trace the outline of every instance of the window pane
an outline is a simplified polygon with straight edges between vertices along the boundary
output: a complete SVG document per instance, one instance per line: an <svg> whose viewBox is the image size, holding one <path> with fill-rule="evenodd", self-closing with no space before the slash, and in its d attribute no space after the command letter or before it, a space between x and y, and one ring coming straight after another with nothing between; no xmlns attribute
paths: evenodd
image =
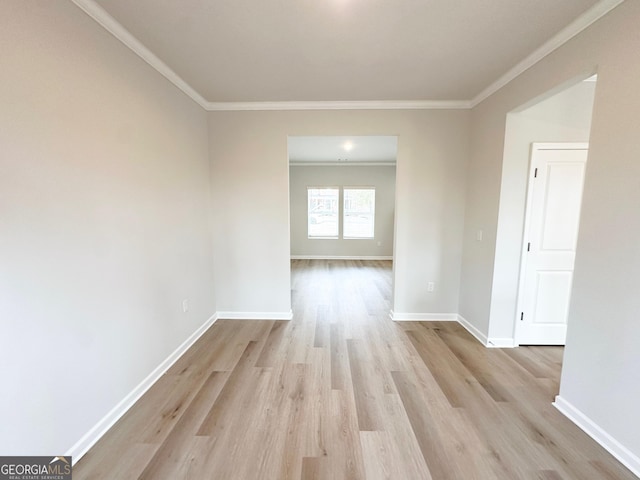
<svg viewBox="0 0 640 480"><path fill-rule="evenodd" d="M308 188L308 237L332 237L337 238L339 233L338 226L338 222L339 216L338 212L339 196L339 189L335 188Z"/></svg>
<svg viewBox="0 0 640 480"><path fill-rule="evenodd" d="M343 236L346 238L374 238L375 200L375 189L367 189L363 188L353 189L344 189L344 232Z"/></svg>

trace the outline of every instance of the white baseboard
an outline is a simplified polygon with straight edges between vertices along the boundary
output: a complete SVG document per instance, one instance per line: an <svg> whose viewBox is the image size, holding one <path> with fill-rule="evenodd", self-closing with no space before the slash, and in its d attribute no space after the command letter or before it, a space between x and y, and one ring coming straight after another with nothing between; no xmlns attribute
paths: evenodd
<svg viewBox="0 0 640 480"><path fill-rule="evenodd" d="M513 338L505 338L489 337L486 344L486 348L514 348L518 346Z"/></svg>
<svg viewBox="0 0 640 480"><path fill-rule="evenodd" d="M393 260L393 256L338 256L316 255L291 255L291 260Z"/></svg>
<svg viewBox="0 0 640 480"><path fill-rule="evenodd" d="M481 332L481 331L462 316L458 314L457 317L458 322L481 343L485 346L489 346L488 339L485 334Z"/></svg>
<svg viewBox="0 0 640 480"><path fill-rule="evenodd" d="M218 319L245 320L291 320L293 317L293 313L291 309L289 312L247 312L221 311L216 314Z"/></svg>
<svg viewBox="0 0 640 480"><path fill-rule="evenodd" d="M458 322L481 343L488 348L513 348L517 346L514 338L504 338L488 337L462 316L458 314Z"/></svg>
<svg viewBox="0 0 640 480"><path fill-rule="evenodd" d="M406 313L394 312L392 309L390 312L390 318L394 321L458 321L457 314L453 313Z"/></svg>
<svg viewBox="0 0 640 480"><path fill-rule="evenodd" d="M74 445L64 455L73 457L73 464L76 464L82 457L142 396L212 325L218 318L215 313L159 365L137 386L109 412Z"/></svg>
<svg viewBox="0 0 640 480"><path fill-rule="evenodd" d="M513 348L517 346L514 339L510 338L488 338L478 329L463 317L455 313L401 313L391 310L390 317L393 321L456 321L459 323L481 343L488 348Z"/></svg>
<svg viewBox="0 0 640 480"><path fill-rule="evenodd" d="M624 446L569 402L559 395L558 395L553 403L556 408L610 453L637 476L640 477L640 458Z"/></svg>

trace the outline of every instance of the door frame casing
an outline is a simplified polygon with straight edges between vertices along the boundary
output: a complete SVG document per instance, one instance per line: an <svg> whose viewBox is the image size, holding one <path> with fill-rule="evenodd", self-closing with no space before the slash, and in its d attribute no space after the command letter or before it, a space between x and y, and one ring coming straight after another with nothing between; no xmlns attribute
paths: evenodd
<svg viewBox="0 0 640 480"><path fill-rule="evenodd" d="M533 142L531 145L529 159L529 168L526 195L525 214L524 225L521 246L521 252L516 309L514 320L514 346L520 346L522 333L520 316L523 311L525 291L525 276L528 256L527 246L530 235L531 221L531 213L533 197L534 165L534 155L536 151L545 150L589 150L589 142Z"/></svg>

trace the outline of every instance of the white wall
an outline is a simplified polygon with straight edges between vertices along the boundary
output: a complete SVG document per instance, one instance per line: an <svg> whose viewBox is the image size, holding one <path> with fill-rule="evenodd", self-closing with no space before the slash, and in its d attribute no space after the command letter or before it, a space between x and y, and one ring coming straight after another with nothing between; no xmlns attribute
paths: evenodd
<svg viewBox="0 0 640 480"><path fill-rule="evenodd" d="M495 253L493 282L492 286L488 337L498 345L513 342L514 326L517 316L517 299L525 213L526 194L529 172L531 143L536 142L588 142L595 89L595 82L581 82L520 112L510 113L507 117Z"/></svg>
<svg viewBox="0 0 640 480"><path fill-rule="evenodd" d="M209 116L216 233L214 252L218 309L222 311L251 312L287 312L290 308L290 276L289 191L287 145L287 135L399 135L396 174L395 290L394 307L397 312L426 313L457 312L465 177L469 112L465 110L432 110L428 111L359 111L211 112ZM427 292L427 281L436 281L436 292Z"/></svg>
<svg viewBox="0 0 640 480"><path fill-rule="evenodd" d="M640 323L637 318L640 308L637 286L640 282L640 216L637 209L640 204L640 141L640 91L637 80L640 76L640 1L626 1L603 18L522 74L472 110L471 145L471 162L469 166L460 312L478 328L487 334L495 253L506 120L508 112L569 80L598 71L598 75L580 229L560 395L565 401L638 458L640 454L640 431L636 405L640 396ZM475 242L475 232L479 227L485 231L485 242Z"/></svg>
<svg viewBox="0 0 640 480"><path fill-rule="evenodd" d="M26 0L0 3L0 263L0 379L0 451L4 455L48 455L65 452L216 311L213 299L212 260L208 212L210 191L206 113L70 2ZM180 302L188 297L191 310L183 315Z"/></svg>
<svg viewBox="0 0 640 480"><path fill-rule="evenodd" d="M347 257L370 256L393 256L393 243L395 200L395 166L290 166L290 210L291 256L336 256ZM366 186L375 187L375 230L373 239L308 239L307 188L315 186L338 186L343 187Z"/></svg>

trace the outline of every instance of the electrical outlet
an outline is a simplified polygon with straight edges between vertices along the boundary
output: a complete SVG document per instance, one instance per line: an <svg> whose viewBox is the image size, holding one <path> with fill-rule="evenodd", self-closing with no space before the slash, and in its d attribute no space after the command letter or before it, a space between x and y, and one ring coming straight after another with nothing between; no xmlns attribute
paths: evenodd
<svg viewBox="0 0 640 480"><path fill-rule="evenodd" d="M435 283L433 282L428 282L428 292L434 292L435 287Z"/></svg>
<svg viewBox="0 0 640 480"><path fill-rule="evenodd" d="M381 247L382 246L382 242L380 241L378 241L377 244L378 247Z"/></svg>
<svg viewBox="0 0 640 480"><path fill-rule="evenodd" d="M188 299L184 299L182 303L183 314L189 311L189 304Z"/></svg>

